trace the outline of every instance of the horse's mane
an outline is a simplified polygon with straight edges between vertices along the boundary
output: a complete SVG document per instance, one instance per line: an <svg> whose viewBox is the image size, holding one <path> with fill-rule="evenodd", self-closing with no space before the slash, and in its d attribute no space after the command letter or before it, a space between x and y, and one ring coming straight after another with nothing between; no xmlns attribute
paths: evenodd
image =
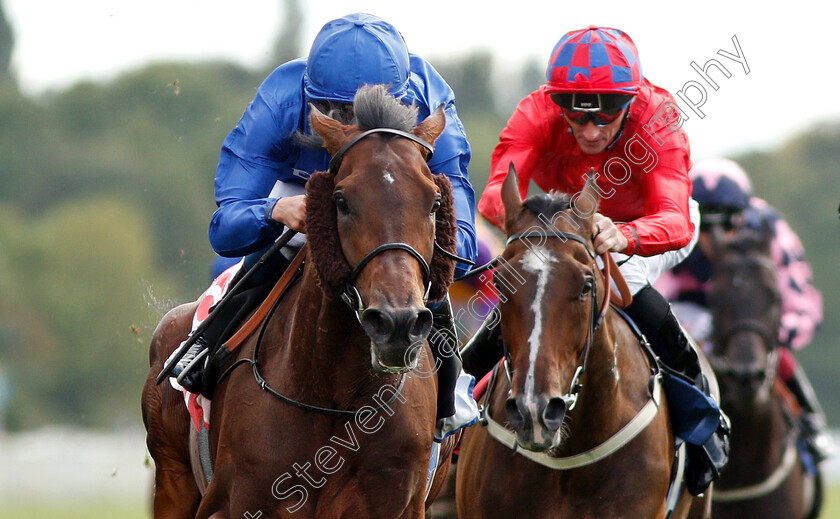
<svg viewBox="0 0 840 519"><path fill-rule="evenodd" d="M353 105L358 126L360 130L367 130L375 128L389 128L409 132L417 125L418 109L415 105L406 106L390 95L384 85L373 85L360 88L355 96Z"/></svg>
<svg viewBox="0 0 840 519"><path fill-rule="evenodd" d="M331 101L319 101L314 103L322 113L346 125L357 126L362 130L368 130L376 128L389 128L409 132L416 125L419 109L414 105L408 106L404 105L390 95L384 85L367 85L360 88L355 95L353 104ZM296 140L299 145L314 149L323 150L323 139L314 132L307 134L297 131Z"/></svg>
<svg viewBox="0 0 840 519"><path fill-rule="evenodd" d="M571 197L567 194L554 191L547 193L537 194L529 196L523 203L526 208L536 216L543 216L550 222L553 216L558 213L567 210L571 208Z"/></svg>

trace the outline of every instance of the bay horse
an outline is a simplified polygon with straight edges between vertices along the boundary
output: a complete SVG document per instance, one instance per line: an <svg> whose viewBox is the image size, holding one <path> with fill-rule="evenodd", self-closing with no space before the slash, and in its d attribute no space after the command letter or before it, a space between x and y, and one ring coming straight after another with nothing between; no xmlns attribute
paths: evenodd
<svg viewBox="0 0 840 519"><path fill-rule="evenodd" d="M696 499L684 487L669 496L672 468L677 454L666 399L659 387L657 362L643 350L629 324L608 305L607 282L597 268L591 237L591 216L597 211L598 191L590 182L574 197L559 194L535 195L522 203L512 163L502 191L508 241L500 262L521 277L519 286L497 266L494 282L499 293L501 333L507 352L504 369L497 366L483 400L486 427L473 427L464 432L459 455L456 491L460 519L491 518L708 518L711 489Z"/></svg>
<svg viewBox="0 0 840 519"><path fill-rule="evenodd" d="M731 456L728 465L715 485L713 512L715 518L743 518L748 517L800 519L817 516L822 484L804 468L797 446L797 432L791 412L796 407L795 400L777 375L777 366L782 305L775 265L771 255L772 226L765 225L758 229L744 228L734 236L727 236L718 228L713 228L709 235L713 271L709 299L713 325L710 359L717 376L721 393L721 406L732 421Z"/></svg>
<svg viewBox="0 0 840 519"><path fill-rule="evenodd" d="M427 491L427 475L435 425L437 378L428 374L421 376L410 370L432 363L427 339L433 323L426 301L443 299L454 274L454 260L442 251L455 253L456 227L451 186L444 174L433 175L426 162L446 122L442 106L418 125L416 108L400 104L381 86L361 88L353 102L357 124L343 124L310 106L310 123L333 158L328 171L314 173L307 183L306 258L299 279L277 303L259 329L237 349L214 390L208 444L214 463L212 477L207 485L190 454L191 424L180 392L154 382L169 354L187 337L196 302L175 308L165 315L154 334L150 348L150 370L142 401L148 448L155 462L154 518L243 518L270 517L422 519L426 505L446 475L451 448L444 445L435 485Z"/></svg>

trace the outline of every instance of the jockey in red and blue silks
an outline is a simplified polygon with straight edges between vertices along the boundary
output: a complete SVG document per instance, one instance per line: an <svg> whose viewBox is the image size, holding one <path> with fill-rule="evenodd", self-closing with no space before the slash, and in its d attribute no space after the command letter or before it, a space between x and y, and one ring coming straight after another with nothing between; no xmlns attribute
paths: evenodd
<svg viewBox="0 0 840 519"><path fill-rule="evenodd" d="M779 375L795 395L803 410L802 429L811 452L819 462L833 454L835 450L821 407L803 369L797 363L791 351L803 349L811 340L823 317L822 293L813 285L812 271L799 238L785 221L780 213L763 200L754 196L751 182L742 168L733 161L720 158L710 158L697 163L690 171L693 187L693 197L700 205L703 219L713 215L727 231L733 232L742 226L758 230L767 221L775 233L771 246L782 301L782 313L779 341L784 347L779 350ZM701 342L711 339L711 319L707 298L713 266L706 255L708 237L702 232L698 245L684 262L665 274L657 281L656 286L672 305L694 338Z"/></svg>
<svg viewBox="0 0 840 519"><path fill-rule="evenodd" d="M701 391L667 395L673 408L694 405L685 402L699 394L718 423L709 422L702 427L704 433L691 439L694 478L687 483L692 493L699 494L716 478L728 459L728 420L710 396L708 383L701 371L697 354L663 296L651 286L662 273L683 261L695 246L700 218L698 205L691 199L690 148L673 95L645 79L636 46L627 34L617 29L593 26L565 34L553 48L548 62L546 84L521 101L500 136L500 141L493 152L490 178L478 206L480 214L500 228L505 219L500 190L511 163L516 167L521 195L526 195L531 180L545 191L555 190L571 194L581 191L587 179L594 175L600 197L598 212L592 216L592 228L579 230L584 237L592 236L596 253L613 253L633 295L633 303L626 309L663 361ZM463 352L465 366L478 377L488 363L487 348L471 346L499 344L489 329L486 339L474 339Z"/></svg>
<svg viewBox="0 0 840 519"><path fill-rule="evenodd" d="M409 53L401 34L390 24L372 15L357 13L328 22L315 38L308 56L282 64L266 78L238 124L224 140L215 178L215 196L218 207L211 219L209 236L212 247L221 257L245 256L244 267L249 270L287 228L302 232L305 213L305 184L311 173L328 169L330 157L326 150L303 146L301 136L311 135L308 116L310 103L318 105L322 111L349 109L359 86L384 84L391 95L407 105L419 108L418 123L443 104L446 118L445 129L435 143L433 156L428 165L433 174L446 174L452 185L457 224L457 255L474 262L477 252L474 218L475 196L467 172L470 150L464 127L456 111L453 90L430 64L421 57ZM454 387L467 384L471 395L472 377L462 373L458 355L439 356L433 345L433 354L443 362L438 370L439 388L437 440L457 427L476 421L477 410L471 396L461 417L461 400L453 401ZM252 278L259 282L269 273L281 270L305 241L305 235L299 234ZM196 355L190 353L178 365L182 372ZM455 275L466 273L470 266L458 262ZM450 307L448 298L442 307L433 308L436 314Z"/></svg>

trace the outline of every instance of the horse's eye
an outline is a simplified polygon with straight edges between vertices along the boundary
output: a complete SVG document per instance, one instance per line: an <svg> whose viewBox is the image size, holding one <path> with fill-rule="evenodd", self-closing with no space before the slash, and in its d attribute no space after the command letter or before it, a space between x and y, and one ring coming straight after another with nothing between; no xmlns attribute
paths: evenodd
<svg viewBox="0 0 840 519"><path fill-rule="evenodd" d="M591 292L594 286L594 279L590 278L587 278L584 283L581 290L581 297L583 297L588 296Z"/></svg>
<svg viewBox="0 0 840 519"><path fill-rule="evenodd" d="M436 199L433 204L431 211L431 213L435 213L440 209L441 205L441 201L440 199Z"/></svg>
<svg viewBox="0 0 840 519"><path fill-rule="evenodd" d="M340 193L336 193L333 198L334 198L334 202L337 208L340 213L345 214L349 213L349 207L347 203L346 198Z"/></svg>

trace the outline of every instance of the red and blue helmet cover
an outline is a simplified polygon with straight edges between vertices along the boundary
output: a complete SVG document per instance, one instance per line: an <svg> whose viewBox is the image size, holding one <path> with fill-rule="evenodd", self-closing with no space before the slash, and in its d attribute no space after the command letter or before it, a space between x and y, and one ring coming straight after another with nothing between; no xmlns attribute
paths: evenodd
<svg viewBox="0 0 840 519"><path fill-rule="evenodd" d="M546 72L548 93L571 93L575 92L596 93L635 94L643 82L642 67L635 44L627 34L617 29L593 26L569 32L560 39L552 51Z"/></svg>

